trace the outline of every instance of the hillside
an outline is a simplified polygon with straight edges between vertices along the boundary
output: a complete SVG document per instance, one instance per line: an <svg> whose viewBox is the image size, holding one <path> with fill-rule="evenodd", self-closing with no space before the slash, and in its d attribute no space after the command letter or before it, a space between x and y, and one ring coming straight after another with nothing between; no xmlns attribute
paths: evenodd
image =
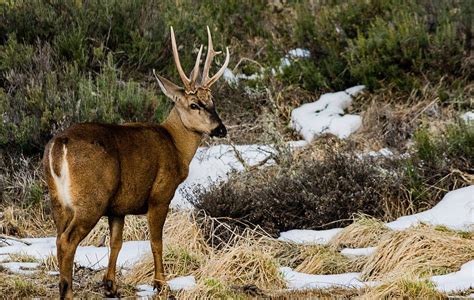
<svg viewBox="0 0 474 300"><path fill-rule="evenodd" d="M44 147L52 136L79 122L96 122L122 124L131 122L162 123L173 105L160 90L152 71L179 83L170 42L170 25L174 28L183 69L190 70L201 44L207 44L206 25L211 30L216 50L230 49L231 61L222 78L212 87L215 105L229 132L225 139L205 137L190 165L188 179L177 189L165 226L164 261L169 287L161 296L242 298L259 297L428 298L473 295L472 267L474 248L474 96L473 7L469 1L294 1L278 0L170 1L132 0L82 1L0 1L0 234L0 294L16 297L57 297L56 229L51 214L51 204L41 164ZM152 296L152 265L146 216L127 216L120 259L119 283L121 296ZM75 257L75 293L82 297L103 296L101 282L108 259L108 225L105 216L81 244ZM221 53L211 71L216 71L226 57Z"/></svg>

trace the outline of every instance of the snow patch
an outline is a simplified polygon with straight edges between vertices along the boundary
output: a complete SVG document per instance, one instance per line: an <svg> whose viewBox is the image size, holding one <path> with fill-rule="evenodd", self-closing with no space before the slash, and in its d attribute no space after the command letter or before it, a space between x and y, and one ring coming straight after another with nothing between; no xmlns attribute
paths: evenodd
<svg viewBox="0 0 474 300"><path fill-rule="evenodd" d="M373 254L376 250L376 247L369 247L365 248L345 248L341 250L341 254L349 257L358 256L369 256Z"/></svg>
<svg viewBox="0 0 474 300"><path fill-rule="evenodd" d="M361 288L372 284L369 282L362 282L360 278L361 273L349 273L330 275L316 275L297 272L288 267L283 267L279 269L287 283L289 289L297 290L306 289L321 289L333 287L354 288Z"/></svg>
<svg viewBox="0 0 474 300"><path fill-rule="evenodd" d="M412 215L401 217L394 221L386 224L386 226L394 230L403 230L421 223L425 223L436 226L437 225L442 225L454 230L463 230L468 231L474 229L474 185L455 190L447 193L439 203L432 208L426 211Z"/></svg>
<svg viewBox="0 0 474 300"><path fill-rule="evenodd" d="M360 127L362 123L362 119L359 115L349 114L344 114L344 110L352 104L352 96L357 94L365 88L364 86L355 86L344 91L324 94L315 102L305 104L293 110L291 114L291 126L299 133L303 136L306 141L311 142L315 137L324 133L331 133L341 138L346 138Z"/></svg>
<svg viewBox="0 0 474 300"><path fill-rule="evenodd" d="M180 184L171 203L171 207L188 208L193 208L186 198L186 196L197 184L203 188L207 188L216 183L227 180L229 174L234 171L244 171L245 167L237 157L237 155L232 146L228 145L218 145L207 148L199 148L196 153L190 164L188 176L184 182ZM268 158L275 154L276 150L272 146L256 145L238 145L234 147L248 166L253 166L261 163L266 160L268 165L274 162Z"/></svg>
<svg viewBox="0 0 474 300"><path fill-rule="evenodd" d="M196 285L195 277L191 275L189 276L184 276L175 278L168 281L168 284L171 290L175 291L182 290L189 290L193 289Z"/></svg>
<svg viewBox="0 0 474 300"><path fill-rule="evenodd" d="M189 276L185 276L177 277L167 281L169 287L171 291L188 290L193 289L196 285L195 277L191 275ZM140 297L149 297L154 296L156 292L151 285L144 284L136 286L138 292L135 294Z"/></svg>
<svg viewBox="0 0 474 300"><path fill-rule="evenodd" d="M432 276L431 280L435 285L437 290L442 292L449 293L454 292L463 291L474 288L474 260L473 260L462 265L460 271L438 276Z"/></svg>
<svg viewBox="0 0 474 300"><path fill-rule="evenodd" d="M233 71L228 68L226 68L223 74L223 78L228 84L232 86L236 86L239 84L240 80L258 80L262 79L264 75L264 69L261 69L260 72L252 74L253 75L247 75L242 73L234 74Z"/></svg>
<svg viewBox="0 0 474 300"><path fill-rule="evenodd" d="M336 234L342 230L342 228L333 228L335 229L323 230L299 230L297 229L284 232L281 232L278 240L282 241L291 242L299 244L318 244L323 245L328 243Z"/></svg>
<svg viewBox="0 0 474 300"><path fill-rule="evenodd" d="M56 255L56 237L49 237L47 238L29 238L23 240L30 242L30 246L19 243L9 246L0 248L0 257L7 254L22 254L34 257L39 260L42 260L51 255ZM107 267L109 255L109 251L108 247L82 246L78 246L75 256L74 262L82 266L91 268L97 270L102 269ZM128 241L123 243L123 245L118 257L117 264L120 267L128 268L140 260L142 255L147 252L151 252L150 242L146 241Z"/></svg>
<svg viewBox="0 0 474 300"><path fill-rule="evenodd" d="M10 272L17 274L31 275L37 272L37 270L33 270L40 266L40 263L32 262L8 262L6 263L1 263L0 266L9 269Z"/></svg>
<svg viewBox="0 0 474 300"><path fill-rule="evenodd" d="M288 67L292 64L294 60L296 60L300 58L307 58L311 56L311 54L309 50L300 48L290 50L280 61L280 64L277 69L273 68L271 69L271 73L274 75L278 73L283 73L284 69Z"/></svg>
<svg viewBox="0 0 474 300"><path fill-rule="evenodd" d="M470 111L465 113L460 116L464 121L469 122L474 121L474 111Z"/></svg>

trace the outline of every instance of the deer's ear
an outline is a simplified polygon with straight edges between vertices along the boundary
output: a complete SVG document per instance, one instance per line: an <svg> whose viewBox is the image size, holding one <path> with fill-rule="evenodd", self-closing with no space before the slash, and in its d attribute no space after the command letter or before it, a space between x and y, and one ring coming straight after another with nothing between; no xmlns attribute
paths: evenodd
<svg viewBox="0 0 474 300"><path fill-rule="evenodd" d="M163 93L168 97L174 102L176 102L180 99L185 95L184 89L183 88L178 86L169 80L161 76L154 73L154 74Z"/></svg>

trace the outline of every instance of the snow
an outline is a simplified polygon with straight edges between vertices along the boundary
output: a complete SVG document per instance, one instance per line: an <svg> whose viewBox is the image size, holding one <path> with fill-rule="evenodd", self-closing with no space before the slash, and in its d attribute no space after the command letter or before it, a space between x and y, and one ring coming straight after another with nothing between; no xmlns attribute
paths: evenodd
<svg viewBox="0 0 474 300"><path fill-rule="evenodd" d="M394 221L386 224L386 226L394 230L403 230L420 223L424 223L436 226L437 225L442 225L454 230L461 230L468 231L474 229L474 185L462 188L447 193L437 205L426 211L412 215L401 217Z"/></svg>
<svg viewBox="0 0 474 300"><path fill-rule="evenodd" d="M278 73L283 73L283 70L291 65L293 61L302 58L307 58L311 55L309 50L300 48L290 50L280 61L280 64L277 69L273 68L271 69L271 73L274 75ZM235 86L239 84L240 80L258 80L263 79L266 69L261 67L258 72L251 75L248 75L241 73L234 74L232 70L228 68L224 69L223 78L230 86Z"/></svg>
<svg viewBox="0 0 474 300"><path fill-rule="evenodd" d="M349 257L354 256L369 256L373 254L375 252L376 248L377 247L368 247L366 248L345 248L341 250L341 254Z"/></svg>
<svg viewBox="0 0 474 300"><path fill-rule="evenodd" d="M30 246L20 243L16 243L10 246L0 247L0 257L9 254L22 254L31 256L39 260L43 260L49 256L56 254L56 237L49 237L47 238L29 238L23 240L30 242ZM83 246L79 246L76 252L74 262L82 266L91 268L97 270L102 269L107 267L108 261L109 251L108 247ZM151 251L150 244L148 241L128 241L123 243L123 245L118 257L117 264L120 267L129 267L140 260L143 254Z"/></svg>
<svg viewBox="0 0 474 300"><path fill-rule="evenodd" d="M431 280L435 285L437 290L442 292L449 293L468 290L474 288L474 260L473 260L462 265L460 271L438 276L432 276Z"/></svg>
<svg viewBox="0 0 474 300"><path fill-rule="evenodd" d="M300 48L296 48L289 51L280 61L280 65L279 65L277 70L273 68L271 70L272 74L274 75L278 73L283 73L284 69L290 66L294 60L296 60L300 58L307 58L311 56L311 54L309 50Z"/></svg>
<svg viewBox="0 0 474 300"><path fill-rule="evenodd" d="M245 167L239 159L236 153L231 145L219 145L206 148L199 148L191 162L189 168L189 173L187 179L179 186L171 203L171 207L188 208L193 208L186 198L186 196L195 186L199 186L203 188L207 188L213 184L227 180L229 174L234 171L244 171ZM267 159L277 152L273 147L264 145L238 145L234 147L248 166L252 166L257 165L266 160L268 165L273 162Z"/></svg>
<svg viewBox="0 0 474 300"><path fill-rule="evenodd" d="M333 228L335 229L323 230L299 230L297 229L284 232L281 232L278 240L282 241L291 242L299 244L318 244L323 245L328 243L336 234L342 230L342 228Z"/></svg>
<svg viewBox="0 0 474 300"><path fill-rule="evenodd" d="M136 287L138 291L137 291L136 295L140 297L146 298L154 296L155 292L153 287L151 285L147 285L143 284L145 285L140 285Z"/></svg>
<svg viewBox="0 0 474 300"><path fill-rule="evenodd" d="M33 269L35 269L40 266L40 263L32 262L8 262L6 263L1 263L0 265L8 269L13 273L20 274L29 275L34 273L38 271Z"/></svg>
<svg viewBox="0 0 474 300"><path fill-rule="evenodd" d="M262 79L263 77L264 69L261 69L260 72L252 74L253 75L247 75L242 73L234 74L233 71L228 68L224 69L223 78L230 86L236 86L239 84L240 80L253 80L251 81Z"/></svg>
<svg viewBox="0 0 474 300"><path fill-rule="evenodd" d="M383 148L377 151L370 151L366 154L370 157L389 157L393 156L393 152L389 149L387 148Z"/></svg>
<svg viewBox="0 0 474 300"><path fill-rule="evenodd" d="M186 197L192 197L192 191L194 187L198 186L205 189L217 183L222 182L227 180L230 173L244 171L245 167L239 159L238 156L244 161L247 166L254 166L262 163L264 167L275 162L270 158L278 153L272 145L236 145L233 147L230 145L223 144L210 147L202 147L198 149L190 164L188 176L184 182L180 184L170 205L175 208L190 209L193 207ZM293 149L307 145L307 141L292 141L287 143L288 148Z"/></svg>
<svg viewBox="0 0 474 300"><path fill-rule="evenodd" d="M467 112L461 115L461 119L462 119L467 122L474 121L474 111L469 111L471 112Z"/></svg>
<svg viewBox="0 0 474 300"><path fill-rule="evenodd" d="M190 275L191 276L184 276L175 278L168 281L169 288L174 291L181 290L189 290L193 289L196 285L196 282L194 276Z"/></svg>
<svg viewBox="0 0 474 300"><path fill-rule="evenodd" d="M293 110L291 114L291 124L292 128L302 135L306 141L311 142L315 137L324 133L330 133L342 138L346 138L360 127L362 123L362 119L359 115L349 114L344 114L344 110L351 105L353 97L365 88L364 86L355 86L344 91L333 93L328 93L324 94L315 102L305 104Z"/></svg>
<svg viewBox="0 0 474 300"><path fill-rule="evenodd" d="M196 285L195 277L191 275L189 276L183 276L174 278L170 280L168 280L168 285L171 291L188 290L189 290L193 289ZM144 285L139 285L136 287L138 291L136 294L140 297L150 297L154 295L155 293L154 289L151 285L143 284Z"/></svg>
<svg viewBox="0 0 474 300"><path fill-rule="evenodd" d="M356 288L361 288L373 284L370 282L362 282L360 278L361 273L347 273L331 275L316 275L297 272L288 267L283 267L279 269L287 283L289 289L297 290L306 289L321 289L333 287Z"/></svg>
<svg viewBox="0 0 474 300"><path fill-rule="evenodd" d="M294 58L309 58L310 56L310 51L306 49L298 48L297 48L289 51L287 56Z"/></svg>

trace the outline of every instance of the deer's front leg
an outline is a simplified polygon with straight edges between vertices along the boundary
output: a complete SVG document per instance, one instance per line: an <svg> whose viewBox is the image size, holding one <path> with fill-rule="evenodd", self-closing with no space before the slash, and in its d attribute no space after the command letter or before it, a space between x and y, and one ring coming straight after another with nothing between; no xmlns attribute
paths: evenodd
<svg viewBox="0 0 474 300"><path fill-rule="evenodd" d="M165 204L150 207L147 215L149 224L150 234L151 249L153 254L155 270L154 281L154 286L159 293L166 284L162 259L163 246L163 242L162 238L163 234L163 227L168 211L169 201L165 201Z"/></svg>

